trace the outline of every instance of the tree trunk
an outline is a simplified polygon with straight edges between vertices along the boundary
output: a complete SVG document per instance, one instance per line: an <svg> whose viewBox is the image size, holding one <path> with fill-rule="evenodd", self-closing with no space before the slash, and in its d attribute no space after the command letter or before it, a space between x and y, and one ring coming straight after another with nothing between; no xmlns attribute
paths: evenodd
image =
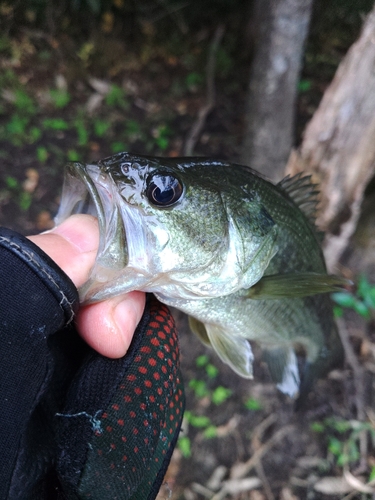
<svg viewBox="0 0 375 500"><path fill-rule="evenodd" d="M320 105L306 129L301 147L291 154L287 168L287 173L294 174L300 171L312 172L320 185L322 196L318 225L327 232L325 246L328 267L332 270L338 261L356 227L366 186L375 173L375 7L367 18L360 37L352 46L341 63L331 84L326 91Z"/></svg>
<svg viewBox="0 0 375 500"><path fill-rule="evenodd" d="M255 27L259 29L251 72L247 106L247 124L241 158L241 162L252 167L272 179L276 180L281 178L293 144L295 105L304 42L307 34L313 0L256 0L255 5L254 20Z"/></svg>

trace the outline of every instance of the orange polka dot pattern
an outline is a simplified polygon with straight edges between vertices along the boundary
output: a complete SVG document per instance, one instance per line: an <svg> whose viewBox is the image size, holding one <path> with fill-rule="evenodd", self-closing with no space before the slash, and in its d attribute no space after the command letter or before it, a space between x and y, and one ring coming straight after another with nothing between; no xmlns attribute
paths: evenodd
<svg viewBox="0 0 375 500"><path fill-rule="evenodd" d="M150 310L150 320L141 345L135 357L109 406L101 416L98 428L90 444L90 449L79 487L80 499L146 500L165 458L170 450L171 442L176 440L182 418L184 407L184 396L182 382L179 370L179 348L175 324L167 307L153 299Z"/></svg>

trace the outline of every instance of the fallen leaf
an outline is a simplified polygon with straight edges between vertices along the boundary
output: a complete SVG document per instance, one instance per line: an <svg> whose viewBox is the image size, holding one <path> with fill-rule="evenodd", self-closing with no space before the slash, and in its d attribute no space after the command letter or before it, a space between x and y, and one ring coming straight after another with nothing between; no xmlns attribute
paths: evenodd
<svg viewBox="0 0 375 500"><path fill-rule="evenodd" d="M346 494L354 490L351 485L348 484L348 483L344 477L331 477L327 476L317 481L314 486L314 490L318 492L322 493L326 495L336 495L334 496Z"/></svg>

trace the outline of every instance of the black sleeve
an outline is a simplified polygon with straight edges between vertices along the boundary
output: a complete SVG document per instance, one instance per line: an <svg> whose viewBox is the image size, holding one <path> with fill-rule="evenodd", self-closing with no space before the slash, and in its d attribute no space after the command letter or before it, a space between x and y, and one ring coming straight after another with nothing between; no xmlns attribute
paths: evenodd
<svg viewBox="0 0 375 500"><path fill-rule="evenodd" d="M117 498L125 500L151 500L156 497L179 433L184 405L184 397L179 365L177 334L170 312L152 296L148 297L146 308L127 354L122 359L111 360L100 355L83 343L75 331L73 319L78 302L77 292L72 282L45 253L24 237L7 229L0 229L0 317L1 333L0 356L0 402L1 406L0 429L0 498L11 500L76 500L89 498L93 500L111 500Z"/></svg>

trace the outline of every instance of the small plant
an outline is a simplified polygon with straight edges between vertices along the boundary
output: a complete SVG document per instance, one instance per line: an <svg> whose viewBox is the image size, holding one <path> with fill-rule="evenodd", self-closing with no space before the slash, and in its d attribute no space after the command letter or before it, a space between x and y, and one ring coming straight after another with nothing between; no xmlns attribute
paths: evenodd
<svg viewBox="0 0 375 500"><path fill-rule="evenodd" d="M78 145L81 146L85 146L88 144L89 138L89 132L86 126L85 120L84 120L82 116L80 116L75 119L74 124L77 133L78 139Z"/></svg>
<svg viewBox="0 0 375 500"><path fill-rule="evenodd" d="M195 397L199 399L210 395L210 392L205 381L203 380L191 379L189 382L189 387L194 391L195 395Z"/></svg>
<svg viewBox="0 0 375 500"><path fill-rule="evenodd" d="M216 405L219 405L223 403L231 396L232 392L230 389L220 385L211 390L209 389L207 381L200 379L193 378L189 382L189 387L194 391L196 398L201 398L208 397L211 402ZM209 380L212 380L217 377L218 373L218 369L211 363L207 355L202 355L196 358L196 367L204 369L205 373Z"/></svg>
<svg viewBox="0 0 375 500"><path fill-rule="evenodd" d="M262 404L256 399L252 397L249 397L245 402L245 407L249 410L254 411L258 411L262 409Z"/></svg>
<svg viewBox="0 0 375 500"><path fill-rule="evenodd" d="M22 146L25 144L31 144L35 142L40 139L42 133L39 127L34 126L30 126L30 117L21 115L17 113L19 112L13 114L10 120L6 124L4 128L3 136L7 139L15 146Z"/></svg>
<svg viewBox="0 0 375 500"><path fill-rule="evenodd" d="M365 276L361 275L359 278L356 290L354 293L350 292L339 292L332 294L333 299L337 306L335 309L335 315L338 317L342 316L343 312L343 308L350 308L352 309L365 319L370 319L372 314L375 310L375 285L370 284Z"/></svg>
<svg viewBox="0 0 375 500"><path fill-rule="evenodd" d="M36 112L36 106L34 101L22 88L15 90L14 94L15 96L14 103L13 103L16 108L24 114L30 115L34 115Z"/></svg>
<svg viewBox="0 0 375 500"><path fill-rule="evenodd" d="M105 103L109 106L114 107L118 107L124 110L128 109L129 107L129 103L126 97L125 91L120 87L116 85L113 84L110 89L105 98Z"/></svg>
<svg viewBox="0 0 375 500"><path fill-rule="evenodd" d="M94 122L94 132L97 137L102 138L108 131L111 125L109 121L105 121L100 119L96 119Z"/></svg>
<svg viewBox="0 0 375 500"><path fill-rule="evenodd" d="M202 355L196 358L196 366L204 368L208 377L212 379L213 378L215 378L218 374L218 368L209 362L209 357L206 355Z"/></svg>
<svg viewBox="0 0 375 500"><path fill-rule="evenodd" d="M187 436L180 436L178 440L178 447L182 454L184 458L190 458L192 453L191 452L191 441L189 437Z"/></svg>
<svg viewBox="0 0 375 500"><path fill-rule="evenodd" d="M363 432L369 432L373 445L375 442L375 430L373 426L370 422L362 422L355 420L344 420L333 418L328 418L321 422L315 422L311 425L311 429L315 432L327 435L327 452L334 464L339 467L343 467L347 465L354 465L360 458L360 437ZM370 474L375 476L373 469Z"/></svg>
<svg viewBox="0 0 375 500"><path fill-rule="evenodd" d="M204 81L204 80L203 76L199 73L195 72L191 72L186 76L185 83L188 90L192 92L196 92Z"/></svg>
<svg viewBox="0 0 375 500"><path fill-rule="evenodd" d="M161 124L153 130L152 134L155 140L155 142L157 146L161 151L165 151L168 148L169 144L169 139L172 134L172 131L168 125Z"/></svg>
<svg viewBox="0 0 375 500"><path fill-rule="evenodd" d="M51 89L49 92L51 100L55 108L60 109L66 107L69 103L71 99L71 97L68 91L64 89Z"/></svg>
<svg viewBox="0 0 375 500"><path fill-rule="evenodd" d="M39 162L44 163L47 161L49 154L47 150L44 146L38 146L37 149L36 154L37 152L37 158Z"/></svg>
<svg viewBox="0 0 375 500"><path fill-rule="evenodd" d="M42 121L42 124L43 128L47 130L64 131L69 129L69 125L68 122L61 118L47 118Z"/></svg>
<svg viewBox="0 0 375 500"><path fill-rule="evenodd" d="M127 151L128 147L127 146L124 142L114 141L116 142L111 143L111 149L112 153L117 153Z"/></svg>
<svg viewBox="0 0 375 500"><path fill-rule="evenodd" d="M217 386L213 391L211 397L212 401L215 405L219 405L223 403L232 395L232 391L229 389L222 386Z"/></svg>
<svg viewBox="0 0 375 500"><path fill-rule="evenodd" d="M5 182L6 188L9 193L10 197L15 199L19 207L22 211L26 211L30 207L32 200L32 194L23 190L22 186L16 178L12 176L5 176Z"/></svg>
<svg viewBox="0 0 375 500"><path fill-rule="evenodd" d="M300 93L304 93L309 91L311 89L312 85L312 84L311 80L305 79L301 79L298 84L298 90Z"/></svg>
<svg viewBox="0 0 375 500"><path fill-rule="evenodd" d="M73 162L76 161L80 161L81 158L79 153L75 150L72 149L68 150L67 155L68 160Z"/></svg>

